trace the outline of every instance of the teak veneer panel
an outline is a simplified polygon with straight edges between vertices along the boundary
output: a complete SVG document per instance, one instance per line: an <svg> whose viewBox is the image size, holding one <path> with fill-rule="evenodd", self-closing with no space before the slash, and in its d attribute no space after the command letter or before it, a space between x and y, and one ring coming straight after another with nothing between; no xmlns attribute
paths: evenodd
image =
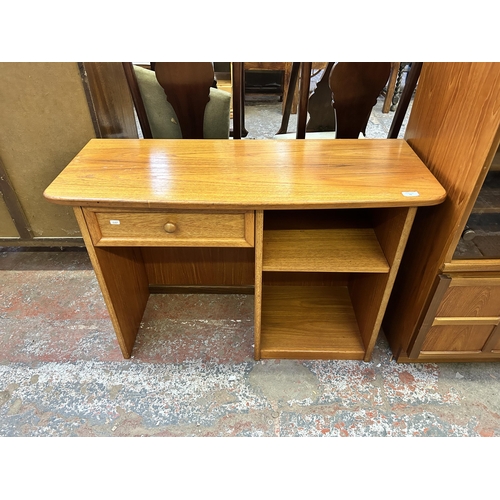
<svg viewBox="0 0 500 500"><path fill-rule="evenodd" d="M440 203L445 197L445 192L404 140L324 140L290 141L172 140L94 139L81 151L45 191L45 197L55 203L84 206L99 206L137 208L219 209L334 208L393 206L422 206Z"/></svg>
<svg viewBox="0 0 500 500"><path fill-rule="evenodd" d="M500 259L477 259L473 260L469 259L465 259L463 260L453 260L452 262L446 263L442 266L442 272L457 272L480 271L485 273L490 272L500 271Z"/></svg>
<svg viewBox="0 0 500 500"><path fill-rule="evenodd" d="M263 238L264 214L262 210L260 210L255 212L255 284L254 307L254 359L259 360L261 356L261 348L262 302L263 278L262 266L263 260Z"/></svg>
<svg viewBox="0 0 500 500"><path fill-rule="evenodd" d="M374 229L388 262L391 266L388 274L365 273L361 274L352 274L349 283L349 291L361 334L366 349L365 358L366 362L370 359L376 341L397 274L416 211L416 208L399 208L395 209L373 210Z"/></svg>
<svg viewBox="0 0 500 500"><path fill-rule="evenodd" d="M363 359L365 351L351 304L347 287L309 286L265 286L263 290L262 305L262 328L260 352L262 358L325 359Z"/></svg>
<svg viewBox="0 0 500 500"><path fill-rule="evenodd" d="M331 286L347 286L349 281L350 273L324 272L319 273L315 272L302 272L280 271L266 271L263 275L263 284L272 286L279 285L287 286L291 285L322 286L326 285Z"/></svg>
<svg viewBox="0 0 500 500"><path fill-rule="evenodd" d="M463 325L469 325L473 326L480 325L498 325L500 321L500 317L492 316L468 317L455 316L453 317L435 317L432 326L440 326Z"/></svg>
<svg viewBox="0 0 500 500"><path fill-rule="evenodd" d="M90 142L44 192L51 202L76 206L75 210L125 358L129 358L151 287L255 286L255 358L270 357L304 359L370 359L372 351L417 206L440 204L446 193L405 142L400 140L270 141L176 140L99 140ZM157 235L160 213L181 214L195 232L186 232L179 248ZM236 227L229 223L229 239L238 238L254 248L228 248L219 239L214 213L234 217L238 211ZM282 279L291 281L285 286L276 284ZM289 272L304 275L297 281ZM279 212L270 216L266 227L266 213ZM303 285L309 281L322 285ZM121 222L110 224L111 217Z"/></svg>
<svg viewBox="0 0 500 500"><path fill-rule="evenodd" d="M446 292L436 314L437 317L458 316L500 316L500 286L486 286L486 284L482 286L455 286L452 279L450 286Z"/></svg>
<svg viewBox="0 0 500 500"><path fill-rule="evenodd" d="M373 230L369 228L361 229L348 229L304 230L264 230L263 263L263 271L344 272L366 272L385 273L389 272L389 267Z"/></svg>
<svg viewBox="0 0 500 500"><path fill-rule="evenodd" d="M94 247L81 208L75 207L74 212L78 222L99 284L113 324L119 345L124 358L130 358L137 334L149 296L149 286L148 279L141 256L140 249L127 247L99 248Z"/></svg>
<svg viewBox="0 0 500 500"><path fill-rule="evenodd" d="M431 351L476 351L480 352L495 327L492 325L472 325L458 325L434 326L430 329L422 346L422 351L430 352Z"/></svg>
<svg viewBox="0 0 500 500"><path fill-rule="evenodd" d="M191 246L214 247L248 247L253 246L254 235L253 212L232 213L188 212L171 211L159 212L116 212L110 211L96 212L84 209L85 214L93 240L95 246ZM172 226L171 232L166 231L166 224Z"/></svg>
<svg viewBox="0 0 500 500"><path fill-rule="evenodd" d="M446 201L437 207L419 209L408 243L399 273L384 321L384 330L395 355L412 350L416 361L416 350L411 347L421 342L416 340L432 300L437 277L441 271L474 270L472 263L450 262L465 224L498 146L500 139L500 63L424 63L405 136L407 141L447 191ZM487 264L476 261L475 265L479 271ZM490 270L498 269L498 263L490 262Z"/></svg>
<svg viewBox="0 0 500 500"><path fill-rule="evenodd" d="M236 248L224 247L220 248L190 247L142 247L140 250L149 282L153 286L189 286L212 287L223 286L242 287L254 285L254 248Z"/></svg>

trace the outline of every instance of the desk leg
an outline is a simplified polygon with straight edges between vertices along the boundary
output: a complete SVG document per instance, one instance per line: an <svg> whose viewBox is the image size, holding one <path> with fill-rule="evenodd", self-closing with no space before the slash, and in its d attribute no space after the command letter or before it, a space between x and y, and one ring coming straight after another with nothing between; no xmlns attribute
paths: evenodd
<svg viewBox="0 0 500 500"><path fill-rule="evenodd" d="M262 300L262 272L263 250L263 211L256 211L255 224L255 283L254 306L254 359L259 360L261 356L260 348L261 334L261 322Z"/></svg>
<svg viewBox="0 0 500 500"><path fill-rule="evenodd" d="M81 207L75 207L75 214L92 263L111 318L120 347L124 358L130 358L136 337L149 296L149 284L140 249L131 247L94 247Z"/></svg>
<svg viewBox="0 0 500 500"><path fill-rule="evenodd" d="M404 208L382 209L373 211L375 233L383 250L390 268L389 273L352 274L349 283L349 292L365 348L365 361L370 361L374 346L377 339L388 302L417 209L413 208Z"/></svg>

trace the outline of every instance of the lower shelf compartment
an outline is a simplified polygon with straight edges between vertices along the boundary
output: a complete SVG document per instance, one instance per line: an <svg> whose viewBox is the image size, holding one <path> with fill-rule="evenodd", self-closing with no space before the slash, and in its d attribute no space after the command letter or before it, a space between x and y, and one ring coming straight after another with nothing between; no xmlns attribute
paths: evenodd
<svg viewBox="0 0 500 500"><path fill-rule="evenodd" d="M261 349L261 358L316 359L364 359L365 350L349 295L347 286L270 286L263 286L262 303Z"/></svg>

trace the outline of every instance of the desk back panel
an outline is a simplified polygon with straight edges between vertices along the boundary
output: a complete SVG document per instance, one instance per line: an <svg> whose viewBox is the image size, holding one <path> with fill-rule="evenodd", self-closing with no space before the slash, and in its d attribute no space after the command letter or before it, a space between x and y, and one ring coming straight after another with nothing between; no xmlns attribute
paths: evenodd
<svg viewBox="0 0 500 500"><path fill-rule="evenodd" d="M254 248L222 248L188 247L141 247L142 255L150 285L181 286L254 286Z"/></svg>

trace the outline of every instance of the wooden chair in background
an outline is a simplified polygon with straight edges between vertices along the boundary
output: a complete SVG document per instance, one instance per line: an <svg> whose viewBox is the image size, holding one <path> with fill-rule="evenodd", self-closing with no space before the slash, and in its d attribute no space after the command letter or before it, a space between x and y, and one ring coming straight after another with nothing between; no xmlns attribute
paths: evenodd
<svg viewBox="0 0 500 500"><path fill-rule="evenodd" d="M123 63L123 65L144 138L182 138L189 139L212 138L228 138L230 119L230 93L214 88L214 71L212 63L156 62L152 71L129 63Z"/></svg>
<svg viewBox="0 0 500 500"><path fill-rule="evenodd" d="M306 133L315 132L327 132L326 137L334 138L358 138L360 133L365 134L367 125L372 109L389 78L392 63L337 62L339 63L329 63L322 78L313 93L309 95L309 76L311 72L311 63L301 63L300 70L301 75L300 82L296 139L305 139ZM289 115L284 114L281 127L277 137L286 133ZM322 136L312 134L311 136L318 138ZM327 133L335 130L335 134ZM306 121L309 113L310 119Z"/></svg>
<svg viewBox="0 0 500 500"><path fill-rule="evenodd" d="M360 133L366 136L366 128L372 109L377 102L377 98L388 81L391 69L391 62L340 62L334 65L330 74L330 88L332 92L336 121L336 138L358 138Z"/></svg>
<svg viewBox="0 0 500 500"><path fill-rule="evenodd" d="M335 113L332 112L332 93L329 80L332 69L335 63L329 62L326 67L323 74L314 91L309 97L308 102L307 111L310 117L306 126L306 132L326 132L335 131Z"/></svg>
<svg viewBox="0 0 500 500"><path fill-rule="evenodd" d="M395 111L394 117L388 134L388 138L397 138L399 134L403 121L405 117L412 97L415 91L423 65L423 62L412 62L410 65L410 69L406 79L405 85Z"/></svg>

